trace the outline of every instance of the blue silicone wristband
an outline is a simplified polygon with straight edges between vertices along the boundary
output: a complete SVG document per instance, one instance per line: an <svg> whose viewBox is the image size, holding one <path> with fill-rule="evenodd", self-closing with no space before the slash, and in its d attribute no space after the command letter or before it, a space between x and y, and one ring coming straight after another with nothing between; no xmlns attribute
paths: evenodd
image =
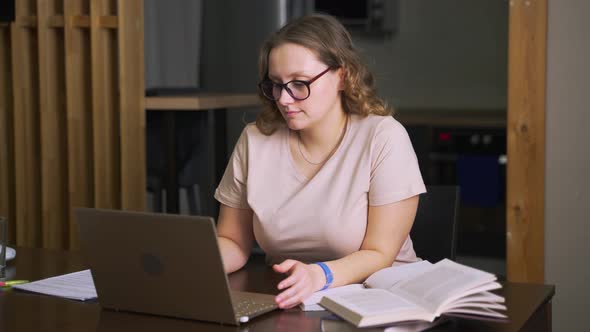
<svg viewBox="0 0 590 332"><path fill-rule="evenodd" d="M314 264L316 264L320 266L325 274L326 282L324 286L321 290L324 290L330 287L330 286L333 281L333 276L332 272L328 266L324 263L322 262L318 262Z"/></svg>

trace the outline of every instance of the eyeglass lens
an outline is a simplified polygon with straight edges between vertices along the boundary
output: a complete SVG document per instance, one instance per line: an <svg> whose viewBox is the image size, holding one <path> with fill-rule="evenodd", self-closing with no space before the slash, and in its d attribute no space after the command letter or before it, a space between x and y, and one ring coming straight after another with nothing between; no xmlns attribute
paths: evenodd
<svg viewBox="0 0 590 332"><path fill-rule="evenodd" d="M322 72L317 75L308 81L298 80L293 80L284 84L278 83L273 82L269 80L262 81L259 86L266 98L275 101L279 99L281 95L282 89L286 90L290 96L297 100L303 100L309 97L310 93L310 85L315 81L321 77L331 69L331 67L328 67Z"/></svg>
<svg viewBox="0 0 590 332"><path fill-rule="evenodd" d="M272 100L276 100L280 99L283 88L286 89L287 93L293 98L297 100L301 100L305 99L309 96L310 92L308 85L304 82L295 80L296 81L291 81L284 85L282 84L275 83L271 81L266 81L261 84L261 88L264 95L268 98Z"/></svg>

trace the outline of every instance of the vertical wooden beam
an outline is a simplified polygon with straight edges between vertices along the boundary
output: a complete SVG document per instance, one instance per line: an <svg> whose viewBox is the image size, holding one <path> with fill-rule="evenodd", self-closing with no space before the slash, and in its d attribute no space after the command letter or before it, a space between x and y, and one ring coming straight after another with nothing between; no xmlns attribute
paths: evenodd
<svg viewBox="0 0 590 332"><path fill-rule="evenodd" d="M6 217L8 221L8 242L13 244L15 237L15 207L14 158L13 139L14 131L13 120L14 122L13 101L12 76L10 25L0 26L0 216Z"/></svg>
<svg viewBox="0 0 590 332"><path fill-rule="evenodd" d="M508 140L507 189L507 276L510 281L527 282L544 282L544 236L545 116L546 50L547 20L547 0L514 0L510 2L509 27L508 111L507 136Z"/></svg>
<svg viewBox="0 0 590 332"><path fill-rule="evenodd" d="M116 67L116 53L113 35L109 30L104 29L100 26L99 17L110 13L112 3L104 0L91 0L91 57L92 77L93 133L95 206L102 208L120 208L120 157L118 107L115 96L118 86L113 74Z"/></svg>
<svg viewBox="0 0 590 332"><path fill-rule="evenodd" d="M41 208L40 144L39 117L38 110L39 106L38 67L37 32L33 28L11 23L13 83L14 101L14 139L16 222L16 234L17 244L22 246L39 247L42 243ZM27 17L36 15L36 6L33 0L15 1L16 17Z"/></svg>
<svg viewBox="0 0 590 332"><path fill-rule="evenodd" d="M65 227L69 218L68 207L67 146L65 100L64 59L63 30L49 27L49 19L59 13L54 12L55 0L37 0L39 81L40 111L41 153L41 174L42 184L41 188L42 198L43 247L52 248L67 248L70 228Z"/></svg>
<svg viewBox="0 0 590 332"><path fill-rule="evenodd" d="M90 30L76 26L76 19L89 13L88 0L65 0L64 9L66 76L67 131L68 139L68 158L69 210L70 248L79 248L77 230L72 213L73 207L94 207L94 183L93 179L94 169L93 160L92 100L90 45Z"/></svg>
<svg viewBox="0 0 590 332"><path fill-rule="evenodd" d="M143 0L126 0L118 1L119 33L118 43L119 47L119 69L121 132L121 177L122 205L124 209L145 210L146 172L145 129L144 82L144 17Z"/></svg>

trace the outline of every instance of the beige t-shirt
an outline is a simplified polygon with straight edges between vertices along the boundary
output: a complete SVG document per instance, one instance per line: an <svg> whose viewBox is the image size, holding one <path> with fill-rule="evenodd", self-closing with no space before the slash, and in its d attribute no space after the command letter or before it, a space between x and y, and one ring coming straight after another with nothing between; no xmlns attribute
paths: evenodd
<svg viewBox="0 0 590 332"><path fill-rule="evenodd" d="M404 127L391 116L374 116L363 117L351 115L347 130L339 147L312 179L307 179L295 168L288 142L289 129L283 126L270 136L262 135L254 124L247 125L236 144L224 175L214 196L221 203L234 208L249 208L253 210L253 227L256 240L267 256L267 263L277 263L289 258L306 262L327 261L341 258L359 250L365 235L367 224L368 206L379 206L402 200L426 192L411 142ZM417 260L409 235L397 256L396 262L409 262ZM397 222L392 216L391 222Z"/></svg>

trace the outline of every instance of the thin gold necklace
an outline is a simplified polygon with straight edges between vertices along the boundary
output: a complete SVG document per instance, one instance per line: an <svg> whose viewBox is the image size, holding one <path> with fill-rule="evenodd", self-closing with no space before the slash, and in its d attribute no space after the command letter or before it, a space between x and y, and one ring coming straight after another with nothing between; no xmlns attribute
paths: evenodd
<svg viewBox="0 0 590 332"><path fill-rule="evenodd" d="M337 143L332 149L328 155L325 159L319 162L314 162L307 159L301 148L301 142L300 131L297 131L297 143L299 152L303 159L308 163L314 165L320 165L324 163L333 155L337 148L340 144L346 132L348 124L348 115L346 115L346 121L341 133L340 137Z"/></svg>

